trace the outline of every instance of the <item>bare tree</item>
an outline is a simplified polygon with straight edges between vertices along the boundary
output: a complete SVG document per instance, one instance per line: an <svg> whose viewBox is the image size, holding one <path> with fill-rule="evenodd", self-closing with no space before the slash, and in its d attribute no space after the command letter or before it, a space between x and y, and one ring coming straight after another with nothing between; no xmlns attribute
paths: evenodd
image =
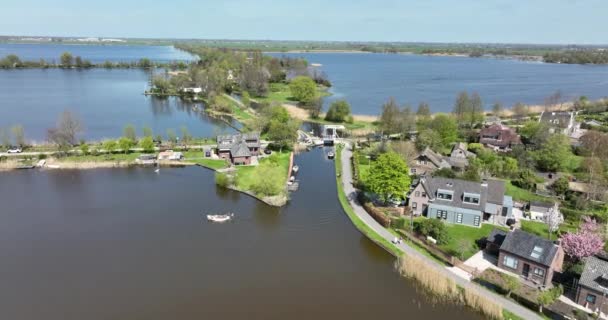
<svg viewBox="0 0 608 320"><path fill-rule="evenodd" d="M548 111L551 107L558 106L561 110L561 106L562 94L560 90L558 90L546 98L545 99L545 111Z"/></svg>
<svg viewBox="0 0 608 320"><path fill-rule="evenodd" d="M73 116L71 112L66 110L60 116L56 127L47 130L47 136L48 140L58 146L62 149L70 147L76 144L76 135L82 131L82 125L80 120Z"/></svg>
<svg viewBox="0 0 608 320"><path fill-rule="evenodd" d="M21 147L25 145L25 136L24 129L22 125L16 125L11 128L11 131L15 140L15 144Z"/></svg>
<svg viewBox="0 0 608 320"><path fill-rule="evenodd" d="M394 141L390 144L391 149L401 156L405 160L409 167L412 165L418 153L418 152L414 143L410 141Z"/></svg>

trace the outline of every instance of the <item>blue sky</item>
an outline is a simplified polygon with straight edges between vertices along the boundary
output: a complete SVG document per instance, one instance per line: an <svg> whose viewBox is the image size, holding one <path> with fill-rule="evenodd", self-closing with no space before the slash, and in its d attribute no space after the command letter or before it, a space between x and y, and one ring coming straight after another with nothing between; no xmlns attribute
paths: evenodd
<svg viewBox="0 0 608 320"><path fill-rule="evenodd" d="M399 41L451 42L567 43L608 44L608 1L602 0L385 0L198 0L144 1L122 0L87 1L65 0L21 0L4 3L0 12L0 35L100 36L107 37L142 37L300 40Z"/></svg>

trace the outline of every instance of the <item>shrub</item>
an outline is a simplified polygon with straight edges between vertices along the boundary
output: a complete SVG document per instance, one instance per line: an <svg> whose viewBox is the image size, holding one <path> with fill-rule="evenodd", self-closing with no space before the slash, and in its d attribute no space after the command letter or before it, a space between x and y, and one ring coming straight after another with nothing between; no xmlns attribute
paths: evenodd
<svg viewBox="0 0 608 320"><path fill-rule="evenodd" d="M416 225L416 231L426 236L430 236L437 240L437 244L445 244L449 242L449 235L447 229L445 225L442 221L435 219L425 219Z"/></svg>
<svg viewBox="0 0 608 320"><path fill-rule="evenodd" d="M39 160L47 159L47 155L45 154L39 154L38 157Z"/></svg>
<svg viewBox="0 0 608 320"><path fill-rule="evenodd" d="M224 188L229 186L230 184L230 179L226 173L216 173L215 178L215 180L216 184Z"/></svg>
<svg viewBox="0 0 608 320"><path fill-rule="evenodd" d="M326 112L325 120L329 121L338 122L344 122L350 114L351 110L350 111L350 106L346 100L339 100L332 103L327 113Z"/></svg>

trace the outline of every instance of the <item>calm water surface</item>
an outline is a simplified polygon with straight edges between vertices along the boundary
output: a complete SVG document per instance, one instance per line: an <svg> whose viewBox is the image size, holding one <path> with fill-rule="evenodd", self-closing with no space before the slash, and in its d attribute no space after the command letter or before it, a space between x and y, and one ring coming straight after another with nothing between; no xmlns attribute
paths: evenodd
<svg viewBox="0 0 608 320"><path fill-rule="evenodd" d="M120 62L127 62L138 61L142 58L147 58L159 62L183 61L194 60L195 57L186 52L176 49L172 46L119 45L87 45L47 44L0 44L0 58L10 54L16 54L23 60L37 60L42 59L52 62L58 62L62 53L69 52L74 56L79 56L94 63L99 63L107 61Z"/></svg>
<svg viewBox="0 0 608 320"><path fill-rule="evenodd" d="M289 54L289 56L304 57L311 63L320 63L334 86L330 89L334 95L326 100L326 105L338 99L348 99L354 113L363 114L378 114L383 103L393 96L401 104L410 104L415 108L421 100L430 103L433 112L451 111L457 94L465 89L470 92L477 91L488 109L496 102L501 102L507 106L511 106L517 102L532 104L542 104L545 98L558 90L562 91L564 99L571 99L583 95L593 99L608 96L608 66L549 64L511 60L459 57L438 57L415 55L340 53L307 53L303 54ZM283 54L272 54L279 57Z"/></svg>
<svg viewBox="0 0 608 320"><path fill-rule="evenodd" d="M158 175L147 169L46 172L34 171L5 173L0 176L0 261L0 318L13 320L30 319L66 320L95 319L456 319L480 319L467 311L456 307L430 303L410 284L393 272L393 258L362 236L352 225L337 202L333 165L319 149L297 156L302 171L300 189L286 208L274 209L241 194L216 188L212 172L200 168L164 169ZM236 221L226 224L211 224L203 219L203 212L236 212Z"/></svg>
<svg viewBox="0 0 608 320"><path fill-rule="evenodd" d="M205 114L193 109L194 104L183 102L177 98L161 99L143 96L150 76L146 71L126 69L107 70L103 69L79 70L47 69L27 69L25 70L0 70L0 127L7 127L17 124L23 125L28 139L42 142L46 137L46 130L54 126L61 112L68 109L81 118L85 128L82 137L88 139L99 139L121 136L124 125L131 124L136 126L140 135L142 126L150 126L156 134L166 135L167 128L175 130L179 134L180 126L186 126L194 136L211 137L224 132L231 132L235 130L223 122L210 118ZM203 106L198 104L197 109L202 110Z"/></svg>

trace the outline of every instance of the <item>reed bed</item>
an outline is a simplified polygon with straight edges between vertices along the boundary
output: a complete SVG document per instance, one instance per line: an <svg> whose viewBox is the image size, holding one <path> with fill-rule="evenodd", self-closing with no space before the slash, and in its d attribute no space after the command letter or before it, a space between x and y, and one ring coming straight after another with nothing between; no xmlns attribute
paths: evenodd
<svg viewBox="0 0 608 320"><path fill-rule="evenodd" d="M401 275L407 278L413 279L434 297L446 301L460 303L480 313L489 319L494 319L499 320L503 319L503 308L490 299L469 288L458 287L456 283L451 279L447 277L439 270L430 266L422 259L415 257L403 255L396 263L396 268Z"/></svg>

